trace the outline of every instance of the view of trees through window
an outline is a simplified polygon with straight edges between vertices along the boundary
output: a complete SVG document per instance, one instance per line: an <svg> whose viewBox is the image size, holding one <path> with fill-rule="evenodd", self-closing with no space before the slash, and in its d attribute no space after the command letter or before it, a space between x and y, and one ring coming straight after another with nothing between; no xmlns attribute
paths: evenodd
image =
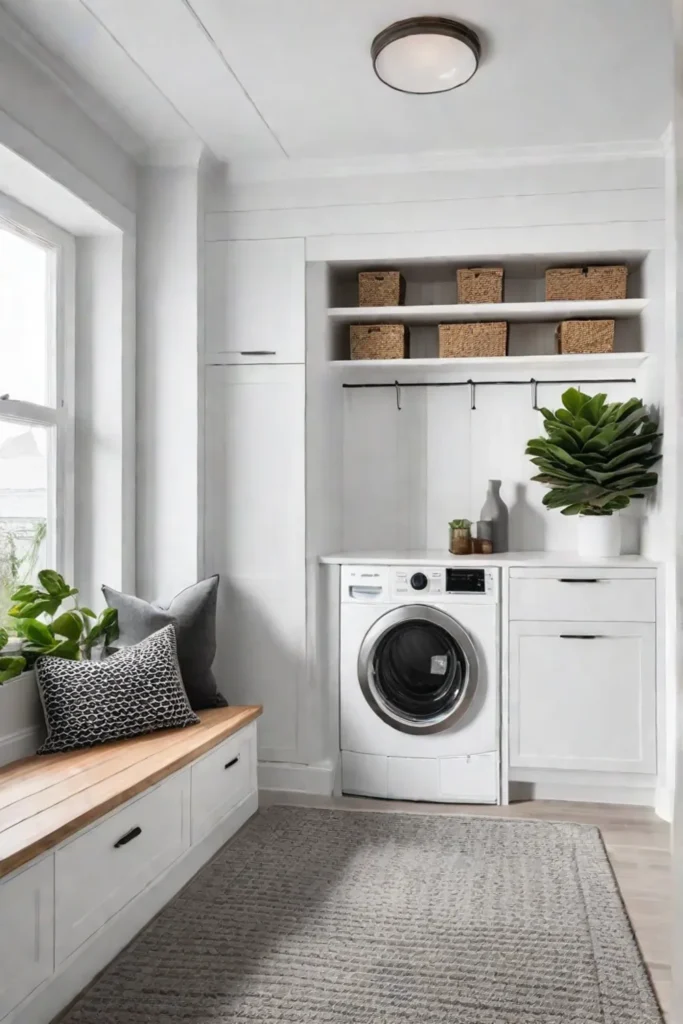
<svg viewBox="0 0 683 1024"><path fill-rule="evenodd" d="M54 439L55 427L35 422L36 414L26 405L54 406L51 349L53 341L52 312L53 300L49 250L39 241L0 227L0 626L12 631L13 621L7 617L11 595L22 583L33 581L49 560L51 520Z"/></svg>

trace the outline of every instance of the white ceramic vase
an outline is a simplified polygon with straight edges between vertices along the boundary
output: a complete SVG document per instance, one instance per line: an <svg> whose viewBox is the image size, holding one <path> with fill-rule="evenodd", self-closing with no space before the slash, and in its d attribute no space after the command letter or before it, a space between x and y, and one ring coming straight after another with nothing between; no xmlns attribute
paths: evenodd
<svg viewBox="0 0 683 1024"><path fill-rule="evenodd" d="M618 556L621 552L621 525L619 513L617 512L610 515L596 516L578 516L578 552L581 557L590 558L602 558Z"/></svg>

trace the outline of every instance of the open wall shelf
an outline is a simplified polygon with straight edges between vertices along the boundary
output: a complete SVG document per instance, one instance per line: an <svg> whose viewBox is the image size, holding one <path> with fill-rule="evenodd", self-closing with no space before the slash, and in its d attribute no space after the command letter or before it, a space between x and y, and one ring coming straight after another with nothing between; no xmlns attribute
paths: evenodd
<svg viewBox="0 0 683 1024"><path fill-rule="evenodd" d="M365 369L410 370L456 371L461 373L484 372L496 373L518 371L531 372L535 371L560 370L572 373L601 370L620 373L640 368L649 356L643 352L614 352L616 353L567 355L563 354L470 358L422 358L363 360L342 359L333 361L331 365L355 372Z"/></svg>
<svg viewBox="0 0 683 1024"><path fill-rule="evenodd" d="M647 299L639 298L597 301L556 301L510 302L486 304L459 304L408 306L364 307L336 307L328 309L328 316L332 322L345 324L364 323L389 323L398 322L410 325L435 325L442 323L486 321L504 321L521 323L556 322L568 319L597 319L601 318L618 319L638 317L647 306Z"/></svg>

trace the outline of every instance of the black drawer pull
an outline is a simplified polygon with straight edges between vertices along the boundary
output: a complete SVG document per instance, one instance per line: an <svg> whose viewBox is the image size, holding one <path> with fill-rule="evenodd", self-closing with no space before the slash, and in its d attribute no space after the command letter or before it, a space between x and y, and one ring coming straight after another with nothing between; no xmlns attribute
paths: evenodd
<svg viewBox="0 0 683 1024"><path fill-rule="evenodd" d="M592 640L600 638L598 635L578 634L560 634L560 638L565 639L573 639Z"/></svg>
<svg viewBox="0 0 683 1024"><path fill-rule="evenodd" d="M239 762L239 755L235 757L224 766L225 769L228 769L232 767L237 763Z"/></svg>
<svg viewBox="0 0 683 1024"><path fill-rule="evenodd" d="M241 350L240 354L244 356L275 356L277 353L273 350Z"/></svg>
<svg viewBox="0 0 683 1024"><path fill-rule="evenodd" d="M118 848L125 845L141 834L142 830L140 826L136 826L124 835L114 844L114 848Z"/></svg>
<svg viewBox="0 0 683 1024"><path fill-rule="evenodd" d="M602 581L597 578L560 578L558 582L573 584L581 583L596 584Z"/></svg>

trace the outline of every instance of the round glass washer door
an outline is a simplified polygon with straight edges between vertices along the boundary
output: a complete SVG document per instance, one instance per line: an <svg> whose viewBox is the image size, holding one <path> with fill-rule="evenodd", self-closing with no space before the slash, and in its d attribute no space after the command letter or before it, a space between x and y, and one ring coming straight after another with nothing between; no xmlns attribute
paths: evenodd
<svg viewBox="0 0 683 1024"><path fill-rule="evenodd" d="M369 705L383 721L402 732L416 734L438 732L452 727L466 712L475 693L478 677L478 660L474 646L467 632L450 616L438 609L420 605L406 605L388 612L376 621L367 633L359 650L358 675L361 689Z"/></svg>

